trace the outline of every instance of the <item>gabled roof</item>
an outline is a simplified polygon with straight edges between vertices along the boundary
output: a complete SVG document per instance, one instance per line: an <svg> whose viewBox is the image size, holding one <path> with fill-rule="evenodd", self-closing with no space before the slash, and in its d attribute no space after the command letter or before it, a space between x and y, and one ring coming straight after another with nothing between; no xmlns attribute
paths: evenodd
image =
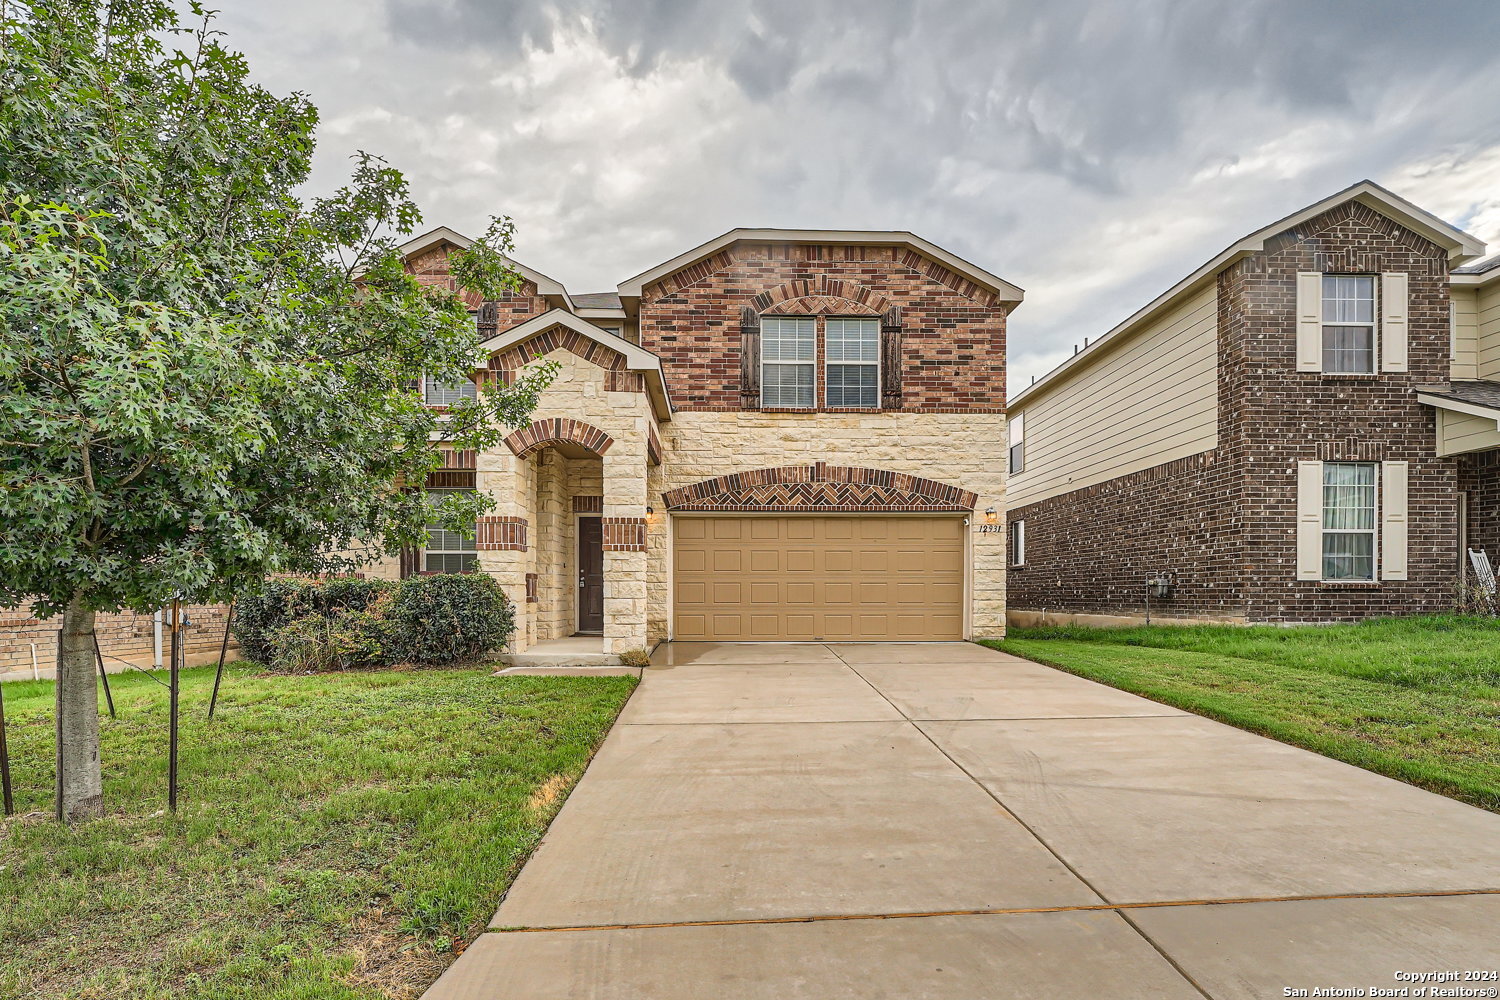
<svg viewBox="0 0 1500 1000"><path fill-rule="evenodd" d="M1420 402L1457 412L1494 419L1500 422L1500 382L1481 380L1452 380L1449 384L1441 386L1417 386L1417 397Z"/></svg>
<svg viewBox="0 0 1500 1000"><path fill-rule="evenodd" d="M398 249L404 258L445 242L465 250L473 245L473 240L445 226L439 227L405 242ZM574 306L564 285L552 278L507 257L503 257L507 264L528 281L536 285L540 296L558 299L570 309Z"/></svg>
<svg viewBox="0 0 1500 1000"><path fill-rule="evenodd" d="M620 283L618 290L622 298L639 298L645 286L686 268L737 242L812 244L873 245L890 245L907 247L979 285L994 291L1003 302L1020 303L1025 295L1021 288L909 232L899 231L863 231L737 228Z"/></svg>
<svg viewBox="0 0 1500 1000"><path fill-rule="evenodd" d="M1461 264L1484 254L1486 244L1369 180L1364 180L1256 231L1237 241L1145 306L1042 377L1009 398L1008 405L1013 407L1063 381L1068 373L1090 364L1114 344L1131 335L1216 277L1220 271L1246 256L1263 250L1267 241L1349 201L1359 202L1436 244L1447 252L1450 260Z"/></svg>
<svg viewBox="0 0 1500 1000"><path fill-rule="evenodd" d="M580 317L566 309L553 308L518 325L502 331L480 343L479 348L493 353L523 342L552 328L561 326L573 331L623 356L628 370L645 373L648 393L658 417L663 420L670 419L672 408L666 387L665 377L660 358L655 354Z"/></svg>

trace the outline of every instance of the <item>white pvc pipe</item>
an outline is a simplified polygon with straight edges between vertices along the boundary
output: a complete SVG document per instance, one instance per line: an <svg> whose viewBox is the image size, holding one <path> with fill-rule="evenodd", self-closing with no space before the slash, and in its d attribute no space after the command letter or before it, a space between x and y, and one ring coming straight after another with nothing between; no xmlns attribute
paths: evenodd
<svg viewBox="0 0 1500 1000"><path fill-rule="evenodd" d="M163 631L163 617L162 612L159 608L153 615L154 627L154 640L153 644L154 668L159 670L163 667L162 653Z"/></svg>

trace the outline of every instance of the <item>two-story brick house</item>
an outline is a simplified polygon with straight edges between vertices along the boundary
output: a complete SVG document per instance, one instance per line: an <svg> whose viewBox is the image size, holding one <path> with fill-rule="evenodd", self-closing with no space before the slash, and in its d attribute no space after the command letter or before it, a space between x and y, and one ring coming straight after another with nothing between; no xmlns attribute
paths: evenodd
<svg viewBox="0 0 1500 1000"><path fill-rule="evenodd" d="M423 387L434 405L546 358L560 367L529 424L482 454L449 451L428 488L486 490L497 505L469 534L433 530L427 550L371 568L389 575L477 568L495 575L518 606L517 652L563 636L600 636L600 653L615 653L669 638L726 640L955 639L1002 634L1004 626L1003 454L1006 317L1023 295L1009 283L909 233L737 229L624 282L614 292L572 295L562 284L522 266L523 289L499 302L472 302L487 363L472 385ZM447 282L447 256L465 237L443 228L406 244L407 265L425 282Z"/></svg>
<svg viewBox="0 0 1500 1000"><path fill-rule="evenodd" d="M1372 183L1365 181L1245 237L1010 400L1009 603L1012 622L1139 620L1149 607L1154 617L1274 622L1348 620L1451 608L1465 577L1468 548L1500 552L1500 269L1468 263L1484 254L1483 243Z"/></svg>

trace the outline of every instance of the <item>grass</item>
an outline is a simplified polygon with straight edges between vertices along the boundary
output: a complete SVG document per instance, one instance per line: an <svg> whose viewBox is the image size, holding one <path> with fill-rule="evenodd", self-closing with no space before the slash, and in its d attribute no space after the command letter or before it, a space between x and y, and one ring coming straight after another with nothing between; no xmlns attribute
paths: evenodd
<svg viewBox="0 0 1500 1000"><path fill-rule="evenodd" d="M205 721L212 669L183 672L179 812L166 815L167 692L145 674L111 676L119 721L101 720L107 818L69 830L50 821L53 763L52 684L43 681L4 686L18 813L0 828L0 997L336 1000L417 996L484 925L636 684L633 678L493 677L476 669L365 672L308 676L264 676L242 663L228 670L214 723Z"/></svg>
<svg viewBox="0 0 1500 1000"><path fill-rule="evenodd" d="M1292 744L1495 811L1500 811L1500 626L1494 619L1459 617L1377 619L1359 624L1309 627L1163 626L1104 628L1065 626L1010 630L1006 639L983 644Z"/></svg>

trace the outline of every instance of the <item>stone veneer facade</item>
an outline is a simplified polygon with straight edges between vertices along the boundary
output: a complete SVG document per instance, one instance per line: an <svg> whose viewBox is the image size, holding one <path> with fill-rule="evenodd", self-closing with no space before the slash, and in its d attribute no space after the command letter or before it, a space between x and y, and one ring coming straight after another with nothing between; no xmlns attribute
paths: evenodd
<svg viewBox="0 0 1500 1000"><path fill-rule="evenodd" d="M1448 260L1443 250L1363 204L1348 202L1267 242L1264 250L1234 263L1218 274L1218 446L1211 451L1010 510L1008 519L1026 521L1026 565L1009 569L1011 603L1019 622L1050 614L1139 617L1145 609L1144 581L1148 575L1169 574L1175 586L1171 599L1152 601L1155 617L1269 622L1357 620L1377 615L1431 612L1451 607L1461 550L1458 536L1460 468L1469 468L1467 488L1495 495L1497 478L1467 455L1463 459L1436 457L1434 413L1415 399L1414 387L1448 381L1450 350ZM1296 577L1296 468L1298 461L1409 461L1409 579L1354 583L1299 581ZM1405 272L1409 277L1409 371L1346 376L1295 371L1295 279L1299 271L1368 273ZM1471 510L1470 541L1496 531L1493 502L1485 515Z"/></svg>
<svg viewBox="0 0 1500 1000"><path fill-rule="evenodd" d="M575 632L578 612L577 519L602 515L605 650L613 653L654 644L670 635L669 561L673 516L664 494L736 472L758 482L780 475L833 477L839 482L796 489L765 510L925 511L974 520L969 546L969 630L978 637L1004 634L1004 536L994 524L981 531L972 511L1003 507L1005 303L997 290L980 286L905 247L739 243L643 288L628 341L658 356L673 410L669 417L653 404L643 372L626 364L627 347L559 325L532 330L494 351L479 382L505 381L522 366L553 361L559 369L527 426L468 461L452 455L428 486L473 486L490 494L496 507L478 526L479 566L499 580L516 606L518 628L512 651ZM744 382L747 317L763 315L880 316L884 371L880 407L763 411ZM486 339L546 312L547 304L530 285L501 303L472 303ZM447 281L443 250L413 257L426 281ZM371 566L372 575L393 575L393 559ZM836 491L843 505L827 507L828 490ZM818 337L818 373L822 384L822 336Z"/></svg>

